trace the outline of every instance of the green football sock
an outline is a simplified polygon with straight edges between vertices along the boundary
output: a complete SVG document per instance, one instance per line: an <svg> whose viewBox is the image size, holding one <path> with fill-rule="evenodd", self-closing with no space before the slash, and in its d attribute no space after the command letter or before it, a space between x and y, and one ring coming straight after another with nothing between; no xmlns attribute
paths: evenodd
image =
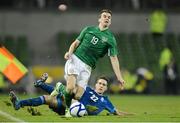
<svg viewBox="0 0 180 123"><path fill-rule="evenodd" d="M59 85L59 91L57 92L62 92L64 96L66 93L66 88L62 83L60 87Z"/></svg>
<svg viewBox="0 0 180 123"><path fill-rule="evenodd" d="M65 94L65 101L68 108L70 107L73 96L73 94L71 94L66 91L65 92L64 96Z"/></svg>

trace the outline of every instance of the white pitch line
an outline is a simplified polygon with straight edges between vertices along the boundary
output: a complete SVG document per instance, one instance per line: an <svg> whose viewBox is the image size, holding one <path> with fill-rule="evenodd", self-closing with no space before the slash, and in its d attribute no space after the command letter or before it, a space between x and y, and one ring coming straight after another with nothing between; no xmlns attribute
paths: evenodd
<svg viewBox="0 0 180 123"><path fill-rule="evenodd" d="M9 114L5 112L0 110L0 115L4 116L5 117L10 120L17 122L26 123L26 122L20 119L16 118Z"/></svg>

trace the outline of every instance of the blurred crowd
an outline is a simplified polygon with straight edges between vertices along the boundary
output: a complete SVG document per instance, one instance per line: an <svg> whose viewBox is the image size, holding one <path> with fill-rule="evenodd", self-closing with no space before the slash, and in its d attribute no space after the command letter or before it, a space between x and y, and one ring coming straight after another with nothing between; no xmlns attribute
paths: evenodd
<svg viewBox="0 0 180 123"><path fill-rule="evenodd" d="M129 11L133 12L136 11L142 12L140 11L147 11L155 9L153 8L161 7L169 11L176 11L180 10L180 4L179 0L75 0L77 1L71 0L1 0L0 3L0 9L8 8L9 9L20 9L31 10L50 10L48 9L55 10L59 5L60 4L67 4L73 11L76 10L78 11L83 9L85 11L90 11L88 10L95 11L97 7L98 8L101 9L104 8L108 8L114 11L122 12Z"/></svg>
<svg viewBox="0 0 180 123"><path fill-rule="evenodd" d="M110 78L111 80L109 92L112 93L151 94L160 92L164 94L173 94L175 95L180 93L179 90L180 85L179 82L179 63L176 54L174 54L177 50L172 47L168 41L165 41L165 35L167 31L169 18L168 12L173 12L175 13L180 11L180 1L178 0L131 0L69 0L0 0L0 11L4 9L7 10L18 10L22 11L27 10L46 10L44 11L53 10L57 10L58 6L63 3L64 4L71 8L70 11L79 11L83 10L88 11L96 11L96 8L100 9L103 8L108 8L115 12L121 12L119 13L128 12L149 12L149 16L147 19L149 25L149 29L150 37L152 37L151 41L155 44L154 46L158 53L155 57L159 60L154 64L159 64L159 67L156 72L152 71L151 64L150 67L144 66L139 66L131 69L131 70L123 66L123 75L126 81L125 90L120 90L117 84L115 77L111 75ZM28 81L27 83L17 84L16 88L19 90L30 93L34 93L36 91L33 87L33 83L40 75L36 69L36 75L34 75L34 69L29 67L30 56L27 55L25 51L29 49L26 46L29 44L24 44L26 45L13 51L17 52L18 59L22 60L25 65L29 68L29 74L24 77L21 81ZM58 67L50 69L40 68L41 70L43 69L45 73L49 70L50 74L52 73L53 77L50 76L48 81L48 82L55 85L57 78L62 75L63 66ZM9 81L1 72L0 74L0 92L7 92L13 85ZM158 89L164 89L157 92L154 91L154 86L163 87ZM18 42L26 40L26 37L20 37ZM11 44L10 51L16 47ZM158 80L157 73L159 72L158 76L161 76L163 78ZM163 85L159 85L159 81L163 81ZM160 49L157 44L163 44ZM19 53L18 49L22 49ZM9 43L9 37L7 41ZM23 46L20 43L19 46ZM125 53L120 55L126 55ZM150 55L146 57L151 57Z"/></svg>

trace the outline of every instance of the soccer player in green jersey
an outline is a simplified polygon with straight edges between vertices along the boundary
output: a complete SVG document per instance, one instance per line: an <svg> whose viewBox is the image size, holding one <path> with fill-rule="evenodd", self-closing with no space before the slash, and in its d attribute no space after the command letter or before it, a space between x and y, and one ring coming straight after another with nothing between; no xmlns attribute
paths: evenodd
<svg viewBox="0 0 180 123"><path fill-rule="evenodd" d="M93 26L87 27L82 30L80 34L77 38L70 46L69 50L64 56L64 57L67 61L65 65L65 77L67 84L65 98L67 106L68 107L70 106L73 92L77 93L75 98L77 99L79 98L78 93L82 92L85 88L87 84L91 74L91 69L95 69L95 65L98 59L104 56L108 53L114 71L121 88L123 89L124 84L125 82L121 74L120 67L117 55L118 54L116 40L115 38L108 28L110 27L112 16L112 12L109 10L105 9L100 12L100 16L98 20L99 24L98 26ZM77 89L75 89L75 86L77 86Z"/></svg>

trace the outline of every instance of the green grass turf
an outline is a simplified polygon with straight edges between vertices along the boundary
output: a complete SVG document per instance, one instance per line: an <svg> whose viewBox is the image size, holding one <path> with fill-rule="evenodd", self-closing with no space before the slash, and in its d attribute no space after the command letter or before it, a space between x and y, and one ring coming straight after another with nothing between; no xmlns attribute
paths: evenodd
<svg viewBox="0 0 180 123"><path fill-rule="evenodd" d="M17 111L14 110L12 106L8 106L8 103L9 99L8 95L0 95L0 111L6 112L7 113L15 117L24 121L31 122L33 121L38 122L69 122L95 122L93 121L100 122L120 122L125 121L132 122L130 121L143 122L155 122L153 121L160 122L180 122L180 96L164 96L136 95L110 95L109 97L117 108L127 112L131 112L136 113L136 115L130 116L118 117L120 116L106 116L104 111L101 115L95 116L87 116L79 118L65 118L61 116L59 116L55 113L50 110L47 106L40 106L36 108L37 110L41 112L42 116L33 116L29 113L27 111L27 107L25 107ZM0 116L0 122L2 122L11 121L11 120L1 115ZM31 96L27 96L17 95L22 99L28 98ZM33 96L31 97L35 97L37 96Z"/></svg>

